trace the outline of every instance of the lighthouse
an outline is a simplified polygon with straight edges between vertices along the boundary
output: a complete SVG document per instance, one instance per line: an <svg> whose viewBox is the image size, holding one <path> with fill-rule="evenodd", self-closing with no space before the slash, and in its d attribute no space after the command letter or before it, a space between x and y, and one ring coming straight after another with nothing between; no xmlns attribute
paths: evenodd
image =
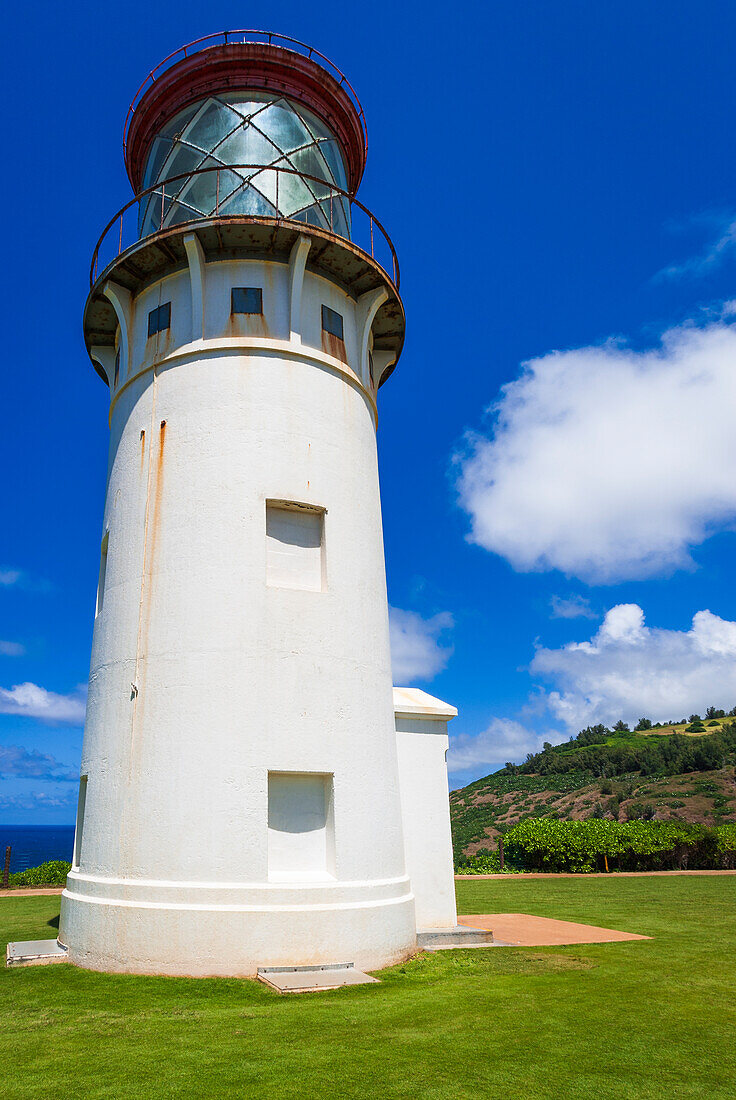
<svg viewBox="0 0 736 1100"><path fill-rule="evenodd" d="M423 692L392 686L376 440L378 391L400 359L405 325L396 252L380 222L356 198L368 151L364 113L347 77L315 50L279 35L235 31L183 47L150 73L131 105L124 131L124 157L134 197L108 224L94 254L83 328L91 362L110 390L110 446L73 864L63 896L59 938L73 963L99 970L170 974L254 976L259 967L352 965L373 970L406 959L417 947L417 929L455 926L445 759L447 722L456 711Z"/></svg>

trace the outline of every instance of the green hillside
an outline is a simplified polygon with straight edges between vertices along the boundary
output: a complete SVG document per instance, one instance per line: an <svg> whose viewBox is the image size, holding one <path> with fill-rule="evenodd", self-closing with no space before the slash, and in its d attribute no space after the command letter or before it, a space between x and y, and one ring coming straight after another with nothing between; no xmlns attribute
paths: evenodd
<svg viewBox="0 0 736 1100"><path fill-rule="evenodd" d="M736 762L736 724L732 715L710 708L705 720L694 714L687 720L653 726L643 718L633 732L620 721L612 731L601 725L586 728L569 741L556 746L546 743L541 753L530 754L522 765L507 764L503 769L450 794L450 802L456 862L496 846L499 837L520 821L544 817L565 820L589 819L682 821L712 826L736 821L736 784L733 773Z"/></svg>

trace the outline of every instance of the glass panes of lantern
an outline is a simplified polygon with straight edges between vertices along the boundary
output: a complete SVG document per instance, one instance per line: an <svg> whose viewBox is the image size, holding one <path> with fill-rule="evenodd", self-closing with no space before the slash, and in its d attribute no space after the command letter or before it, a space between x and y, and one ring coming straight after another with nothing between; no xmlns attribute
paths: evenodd
<svg viewBox="0 0 736 1100"><path fill-rule="evenodd" d="M186 108L165 125L151 146L144 173L144 185L156 189L139 204L139 233L140 237L198 218L220 215L248 214L295 219L350 237L349 203L333 188L347 189L346 171L338 144L328 127L304 106L271 93L247 92L208 97Z"/></svg>

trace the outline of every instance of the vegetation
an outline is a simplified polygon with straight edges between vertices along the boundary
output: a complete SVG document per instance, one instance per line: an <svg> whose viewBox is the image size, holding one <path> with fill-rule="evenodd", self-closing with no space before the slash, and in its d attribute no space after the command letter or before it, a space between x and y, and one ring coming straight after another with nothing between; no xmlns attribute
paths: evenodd
<svg viewBox="0 0 736 1100"><path fill-rule="evenodd" d="M736 1072L734 989L736 982L736 914L732 876L615 879L475 880L457 884L461 912L526 912L642 933L652 940L555 948L466 950L423 955L380 974L382 984L287 998L251 981L149 978L88 972L66 965L0 971L0 1050L3 1100L77 1096L92 1100L142 1100L247 1097L307 1100L318 1097L363 1098L374 1094L386 1100L468 1100L509 1095L531 1100L619 1100L623 1097L731 1100ZM0 939L37 939L56 935L59 897L15 897L0 899Z"/></svg>
<svg viewBox="0 0 736 1100"><path fill-rule="evenodd" d="M511 774L532 774L537 775L566 774L572 771L585 772L597 777L612 777L637 772L643 775L673 775L696 771L708 771L720 768L736 757L736 724L728 722L709 734L698 718L685 729L692 733L702 732L704 736L692 738L679 733L655 737L642 735L653 728L641 725L649 720L642 718L633 734L620 721L611 731L602 725L588 727L569 741L555 746L545 743L542 753L529 754L522 765L506 764L505 771Z"/></svg>
<svg viewBox="0 0 736 1100"><path fill-rule="evenodd" d="M9 887L15 887L46 886L65 885L67 875L71 869L71 864L64 861L48 861L36 867L9 875Z"/></svg>
<svg viewBox="0 0 736 1100"><path fill-rule="evenodd" d="M504 838L505 860L510 871L587 872L609 870L637 871L671 869L733 869L736 865L736 823L711 829L695 824L637 820L624 823L594 819L583 821L558 821L547 819L531 819L517 825ZM480 851L474 858L459 865L458 872L465 874L486 874L500 872L500 859L498 853Z"/></svg>
<svg viewBox="0 0 736 1100"><path fill-rule="evenodd" d="M545 744L541 752L529 755L521 765L509 763L502 769L450 794L456 867L496 846L499 837L524 821L542 818L557 820L654 821L677 821L714 827L736 821L736 786L733 769L736 762L736 726L733 715L709 706L706 712L707 727L698 714L677 723L660 724L642 716L633 731L620 719L611 730L601 725L591 726L561 745Z"/></svg>

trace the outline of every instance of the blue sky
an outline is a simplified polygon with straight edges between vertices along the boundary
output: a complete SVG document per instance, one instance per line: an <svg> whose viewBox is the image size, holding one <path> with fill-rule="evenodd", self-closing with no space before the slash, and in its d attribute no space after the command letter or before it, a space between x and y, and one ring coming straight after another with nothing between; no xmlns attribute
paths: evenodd
<svg viewBox="0 0 736 1100"><path fill-rule="evenodd" d="M736 589L733 579L736 508L736 284L736 156L730 134L736 97L733 57L736 11L729 3L634 2L393 5L390 16L326 0L321 3L179 4L131 1L120 11L80 2L8 9L5 15L4 114L7 171L3 173L5 341L1 450L6 475L0 546L0 822L73 821L97 571L108 439L106 390L86 359L80 328L91 253L102 226L130 195L119 142L128 102L147 71L178 46L209 31L248 24L278 30L314 44L347 71L367 111L371 151L359 196L389 228L400 258L409 333L400 365L381 393L379 435L387 567L397 681L413 683L457 705L450 760L454 787L592 722L650 715L655 721L736 703Z"/></svg>

